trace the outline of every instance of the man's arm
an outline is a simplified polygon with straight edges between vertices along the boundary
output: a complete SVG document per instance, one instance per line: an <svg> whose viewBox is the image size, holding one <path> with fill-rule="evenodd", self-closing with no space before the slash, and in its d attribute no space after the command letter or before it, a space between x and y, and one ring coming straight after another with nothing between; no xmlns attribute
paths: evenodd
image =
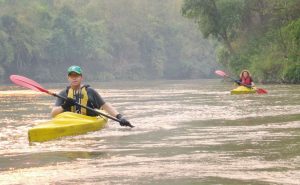
<svg viewBox="0 0 300 185"><path fill-rule="evenodd" d="M59 114L63 112L65 110L61 107L64 103L64 100L60 98L57 98L57 99L53 108L52 107L51 116L54 117ZM63 90L58 94L61 96L66 97L67 95L65 90Z"/></svg>
<svg viewBox="0 0 300 185"><path fill-rule="evenodd" d="M120 120L119 122L121 126L128 126L133 127L129 121L112 106L108 103L106 103L101 107L112 116L113 116Z"/></svg>
<svg viewBox="0 0 300 185"><path fill-rule="evenodd" d="M92 96L93 98L93 102L95 103L94 107L99 109L100 108L104 109L108 114L114 117L115 117L120 113L110 104L105 102L98 92L94 89L90 88L88 90Z"/></svg>
<svg viewBox="0 0 300 185"><path fill-rule="evenodd" d="M52 117L55 117L56 115L65 111L69 111L71 106L74 106L76 104L76 100L68 97L68 99L67 97L64 101L63 99L63 104L60 106L56 106L53 108L51 113Z"/></svg>
<svg viewBox="0 0 300 185"><path fill-rule="evenodd" d="M121 114L110 104L105 102L101 97L95 90L91 89L91 92L92 90L95 97L95 100L99 106L99 108L102 107L102 109L103 109L110 115L114 117L115 117L120 120L119 122L121 126L131 126L130 122L124 118L122 114Z"/></svg>
<svg viewBox="0 0 300 185"><path fill-rule="evenodd" d="M59 114L63 112L64 111L62 107L60 106L55 106L52 108L51 115L53 117L54 117Z"/></svg>
<svg viewBox="0 0 300 185"><path fill-rule="evenodd" d="M112 104L106 103L103 105L102 106L102 107L106 112L112 116L116 117L119 113L113 106L110 105Z"/></svg>

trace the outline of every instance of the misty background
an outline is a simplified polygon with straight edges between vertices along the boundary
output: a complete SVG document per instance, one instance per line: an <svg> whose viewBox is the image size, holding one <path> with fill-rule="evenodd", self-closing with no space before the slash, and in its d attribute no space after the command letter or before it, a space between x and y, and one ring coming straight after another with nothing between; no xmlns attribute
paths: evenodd
<svg viewBox="0 0 300 185"><path fill-rule="evenodd" d="M210 78L217 67L213 43L203 38L195 23L182 16L181 11L183 0L113 0L21 0L0 0L0 80L7 83L9 75L14 74L24 75L40 82L56 82L65 81L67 68L71 65L78 65L83 68L85 79L92 81L131 80L176 79Z"/></svg>

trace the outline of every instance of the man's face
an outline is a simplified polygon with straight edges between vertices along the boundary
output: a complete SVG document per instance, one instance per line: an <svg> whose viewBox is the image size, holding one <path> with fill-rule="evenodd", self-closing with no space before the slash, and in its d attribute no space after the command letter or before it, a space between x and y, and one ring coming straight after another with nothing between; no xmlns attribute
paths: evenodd
<svg viewBox="0 0 300 185"><path fill-rule="evenodd" d="M82 75L80 75L74 72L71 72L68 76L68 80L71 86L76 86L74 87L79 86L80 86L82 79Z"/></svg>

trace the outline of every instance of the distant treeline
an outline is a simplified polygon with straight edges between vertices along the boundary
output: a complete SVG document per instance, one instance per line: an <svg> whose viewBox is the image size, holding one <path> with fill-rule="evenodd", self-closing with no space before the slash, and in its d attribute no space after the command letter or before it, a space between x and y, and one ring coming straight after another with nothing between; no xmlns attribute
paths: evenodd
<svg viewBox="0 0 300 185"><path fill-rule="evenodd" d="M0 81L6 81L11 73L29 76L41 82L57 82L65 79L67 67L71 65L81 65L88 80L115 80L172 79L205 78L210 77L216 66L214 48L210 42L202 38L196 26L181 15L182 0L48 0L0 0Z"/></svg>
<svg viewBox="0 0 300 185"><path fill-rule="evenodd" d="M296 83L300 83L300 0L185 0L181 10L184 16L194 20L199 26L199 28L204 36L220 41L221 45L217 49L217 59L222 65L233 73L238 74L242 69L247 68L252 72L256 80L263 82Z"/></svg>

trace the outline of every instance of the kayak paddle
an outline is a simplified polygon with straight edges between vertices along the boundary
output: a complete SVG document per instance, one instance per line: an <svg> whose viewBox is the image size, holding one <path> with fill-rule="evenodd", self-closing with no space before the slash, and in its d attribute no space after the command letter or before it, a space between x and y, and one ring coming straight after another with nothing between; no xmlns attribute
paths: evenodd
<svg viewBox="0 0 300 185"><path fill-rule="evenodd" d="M34 91L43 92L56 97L66 100L67 98L55 93L48 91L50 90L45 89L38 83L26 77L17 75L11 75L10 78L11 81L16 84L20 86L28 88L34 90ZM120 123L120 120L116 118L103 113L94 109L80 104L76 102L75 104L78 106L82 107L95 113L99 115L101 115L111 119ZM125 126L128 126L132 128L135 126L129 124Z"/></svg>
<svg viewBox="0 0 300 185"><path fill-rule="evenodd" d="M251 88L254 88L249 85L242 83L239 81L231 77L224 72L220 70L216 70L215 73L220 76L229 78L233 80L235 82L240 84L244 86L253 89ZM264 89L261 88L257 88L255 89L258 94L267 94L268 92Z"/></svg>

